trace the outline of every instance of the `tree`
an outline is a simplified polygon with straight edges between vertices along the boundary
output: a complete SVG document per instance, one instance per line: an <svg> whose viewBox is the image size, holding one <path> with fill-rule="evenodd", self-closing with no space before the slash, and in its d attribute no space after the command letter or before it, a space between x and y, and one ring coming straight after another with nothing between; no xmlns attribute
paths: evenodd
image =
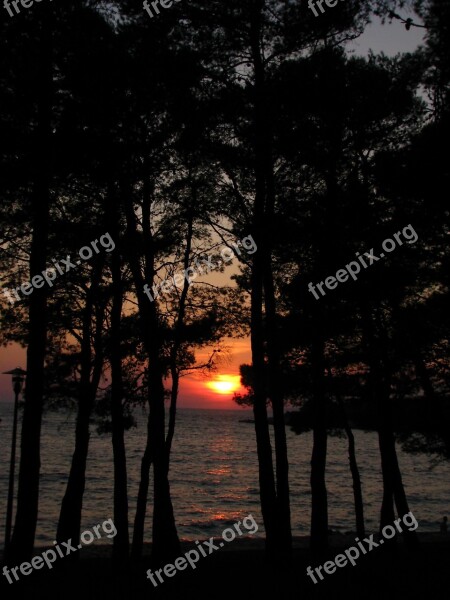
<svg viewBox="0 0 450 600"><path fill-rule="evenodd" d="M33 19L27 19L27 25L30 35L27 42L20 46L21 56L34 56L34 73L27 72L23 77L16 80L15 85L35 90L36 104L27 110L27 117L35 117L37 125L35 132L29 126L21 141L34 140L30 167L26 174L27 184L32 214L31 224L32 236L30 250L29 275L31 279L46 269L52 179L53 175L51 160L54 150L51 133L53 116L52 110L54 89L53 78L53 21L51 8L46 7ZM40 459L40 439L44 383L44 366L46 346L47 290L41 287L29 299L29 315L26 388L21 440L21 452L16 519L8 558L17 562L30 559L33 549L38 510ZM21 147L21 153L24 158L25 148ZM8 53L4 59L8 61Z"/></svg>

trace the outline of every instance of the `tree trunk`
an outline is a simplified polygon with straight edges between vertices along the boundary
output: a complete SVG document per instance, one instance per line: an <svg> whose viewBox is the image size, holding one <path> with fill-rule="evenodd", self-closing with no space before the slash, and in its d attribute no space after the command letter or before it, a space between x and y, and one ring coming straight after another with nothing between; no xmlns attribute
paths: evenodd
<svg viewBox="0 0 450 600"><path fill-rule="evenodd" d="M393 429L392 418L392 411L390 401L390 386L391 370L387 353L387 348L388 342L381 324L380 325L380 354L382 362L383 376L384 381L383 390L380 396L381 400L384 404L381 411L384 442L386 449L389 465L389 469L392 480L392 485L393 495L398 517L402 518L410 512L399 465L396 447L396 441ZM416 531L403 530L403 536L407 545L412 546L416 546L418 542Z"/></svg>
<svg viewBox="0 0 450 600"><path fill-rule="evenodd" d="M274 278L272 267L272 253L271 224L275 216L275 187L272 151L272 136L267 115L268 110L263 108L266 118L259 125L264 128L261 135L264 141L261 146L262 158L266 180L266 192L267 196L265 220L265 247L261 250L264 261L264 303L265 307L268 367L269 374L268 389L273 411L273 416L275 443L277 508L276 519L278 542L278 553L290 555L292 551L292 537L290 507L289 468L284 410L284 399L281 390L282 375L281 371Z"/></svg>
<svg viewBox="0 0 450 600"><path fill-rule="evenodd" d="M365 535L365 531L364 508L361 482L359 469L357 463L356 456L354 435L352 430L348 424L348 420L345 414L345 429L348 440L348 449L350 469L352 477L354 498L356 524L356 528L358 536L361 540Z"/></svg>
<svg viewBox="0 0 450 600"><path fill-rule="evenodd" d="M8 560L18 564L31 559L34 543L38 515L40 464L40 442L45 372L44 374L47 333L47 296L48 290L45 286L34 290L29 299L29 331L27 355L27 370L21 440L21 452L15 525L8 551ZM51 10L47 10L41 23L40 53L38 67L40 74L37 92L38 104L37 147L35 183L31 201L32 221L32 237L30 257L30 279L46 270L50 204L51 166L53 153L52 144L52 108L53 86L52 45L52 25Z"/></svg>
<svg viewBox="0 0 450 600"><path fill-rule="evenodd" d="M133 559L138 560L142 554L143 532L148 491L149 475L147 469L153 461L154 484L153 538L152 553L154 560L162 563L169 561L178 556L180 549L171 499L167 465L167 455L165 445L165 421L164 370L161 361L161 353L162 343L156 302L150 302L143 290L146 282L152 287L155 275L154 266L154 247L150 224L151 195L148 182L145 182L142 209L145 263L145 280L141 271L136 218L132 203L131 190L124 188L124 203L126 215L129 258L135 284L140 316L142 323L143 342L148 356L148 375L149 387L148 392L149 414L147 443L141 466L141 477L136 514L135 525L143 529L134 531L132 555Z"/></svg>
<svg viewBox="0 0 450 600"><path fill-rule="evenodd" d="M380 520L380 529L387 525L392 525L395 518L394 501L399 518L410 512L403 484L395 443L395 438L392 421L392 411L390 401L390 384L391 374L389 364L389 358L386 350L388 341L379 318L377 320L378 332L375 331L375 326L369 308L365 307L364 319L367 338L370 373L369 383L372 389L372 393L378 409L378 431L383 481L383 497ZM417 539L415 532L404 531L405 542L411 545L416 545Z"/></svg>
<svg viewBox="0 0 450 600"><path fill-rule="evenodd" d="M334 389L334 395L337 401L342 419L344 430L347 436L348 442L348 448L349 462L352 479L354 499L356 526L357 534L360 539L365 538L365 531L364 508L362 492L361 479L356 457L355 442L354 435L349 423L344 403L339 393ZM328 366L328 374L331 384L333 380L331 370Z"/></svg>
<svg viewBox="0 0 450 600"><path fill-rule="evenodd" d="M378 434L379 446L381 461L383 488L383 492L381 509L380 514L380 530L386 525L392 524L395 518L393 491L392 455L390 452L391 446L389 439L389 432L384 429L386 428L378 427Z"/></svg>
<svg viewBox="0 0 450 600"><path fill-rule="evenodd" d="M177 409L177 403L179 388L179 375L176 363L171 363L171 377L172 381L171 396L169 414L169 420L166 441L167 465L167 469L169 472L170 463L170 459L176 423Z"/></svg>
<svg viewBox="0 0 450 600"><path fill-rule="evenodd" d="M392 429L390 404L390 386L385 374L380 360L376 358L378 352L374 346L374 353L372 357L371 372L371 382L378 413L378 435L382 469L383 485L383 496L380 520L380 528L392 523L395 517L394 506L394 471L396 458L395 445L395 441ZM377 345L378 341L374 336L372 343Z"/></svg>
<svg viewBox="0 0 450 600"><path fill-rule="evenodd" d="M263 309L263 290L265 265L268 259L265 248L266 238L265 218L266 200L266 157L264 148L267 141L265 137L264 80L264 68L262 60L260 46L262 10L265 3L259 0L253 6L250 25L250 41L254 71L254 115L255 195L253 211L253 236L258 250L253 257L251 273L251 341L253 376L254 410L255 428L258 458L261 507L266 535L266 550L275 554L278 548L279 530L277 526L277 498L266 403L268 396L264 344ZM277 424L279 421L279 415L277 406Z"/></svg>
<svg viewBox="0 0 450 600"><path fill-rule="evenodd" d="M289 471L283 397L280 389L282 376L281 374L276 317L275 296L273 276L270 268L267 264L264 281L265 300L267 329L269 373L269 393L273 409L273 417L275 441L276 471L277 509L276 517L278 549L279 553L288 554L292 553L292 538L290 508Z"/></svg>
<svg viewBox="0 0 450 600"><path fill-rule="evenodd" d="M313 395L313 446L311 462L311 501L312 505L311 522L311 537L310 542L312 552L316 555L321 555L328 547L328 516L327 493L325 477L326 473L327 443L327 432L324 381L324 343L321 335L317 316L314 325L314 337L312 343Z"/></svg>
<svg viewBox="0 0 450 600"><path fill-rule="evenodd" d="M169 469L168 465L169 457L166 451L165 436L165 413L164 370L161 361L162 340L161 340L156 302L151 302L145 298L149 306L148 315L149 326L147 330L154 334L147 337L147 350L149 357L149 395L150 417L150 445L153 461L154 487L153 533L152 557L156 563L162 564L175 559L180 554L180 544L177 532L172 502L168 475ZM146 242L146 279L153 284L154 268L153 240L150 225L150 203L145 203L143 213L143 229Z"/></svg>
<svg viewBox="0 0 450 600"><path fill-rule="evenodd" d="M389 405L390 393L389 384L386 380L382 367L379 345L373 321L372 308L364 303L362 307L363 322L367 351L367 361L369 368L368 385L371 397L377 412L377 426L383 484L383 492L380 516L380 529L394 521L395 517L392 454L392 432L390 424L390 414Z"/></svg>
<svg viewBox="0 0 450 600"><path fill-rule="evenodd" d="M112 442L114 462L114 521L118 534L114 537L113 554L113 560L116 565L127 564L129 556L129 532L126 453L124 435L123 395L122 376L121 333L121 320L123 300L123 292L120 255L117 248L111 257L112 262L111 269L112 273L113 301L111 313L111 353L110 357L112 385L111 389ZM117 210L113 220L117 223L111 223L113 237L118 244L119 236L119 211Z"/></svg>
<svg viewBox="0 0 450 600"><path fill-rule="evenodd" d="M266 549L271 553L276 553L276 497L271 444L266 403L267 394L265 381L266 377L264 355L263 324L262 309L262 267L260 258L257 251L254 255L251 278L251 343L253 376L253 390L254 398L253 405L259 472L261 510L266 534ZM260 237L255 228L254 239L258 246Z"/></svg>
<svg viewBox="0 0 450 600"><path fill-rule="evenodd" d="M146 445L141 463L140 481L139 485L134 523L131 556L132 560L136 562L140 560L142 556L144 537L145 523L148 495L150 470L152 462L152 455L150 445L150 426L148 422L147 427L147 438Z"/></svg>
<svg viewBox="0 0 450 600"><path fill-rule="evenodd" d="M92 269L91 284L86 294L86 300L83 315L83 326L81 348L81 369L78 410L75 437L75 448L66 490L61 507L57 531L57 542L63 542L71 539L74 544L78 545L80 541L82 510L86 476L86 468L90 436L90 420L101 376L103 363L102 342L103 308L97 310L95 334L95 355L94 366L91 377L92 358L91 337L92 323L96 297L103 272L104 256L100 254ZM73 554L72 559L77 559L79 555Z"/></svg>
<svg viewBox="0 0 450 600"><path fill-rule="evenodd" d="M165 446L165 420L164 389L158 363L154 351L150 359L154 366L149 378L150 397L149 401L151 414L150 419L150 439L153 458L154 488L153 535L152 557L157 563L162 564L177 557L180 551L180 545L176 527L168 477L168 459Z"/></svg>
<svg viewBox="0 0 450 600"><path fill-rule="evenodd" d="M170 355L170 368L172 384L169 414L169 422L165 446L167 455L167 476L169 472L171 450L175 432L179 386L178 355L181 343L181 335L185 317L186 303L190 285L188 279L185 277L182 292L180 296L177 319L175 325L173 344ZM183 264L185 273L189 266L192 247L194 217L193 211L189 211L187 227L186 245ZM195 188L191 192L194 207L196 203Z"/></svg>

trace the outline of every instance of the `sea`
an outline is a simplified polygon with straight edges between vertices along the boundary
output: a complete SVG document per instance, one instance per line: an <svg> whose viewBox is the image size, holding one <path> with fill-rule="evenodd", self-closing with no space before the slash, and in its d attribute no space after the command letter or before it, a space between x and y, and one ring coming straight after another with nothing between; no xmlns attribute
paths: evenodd
<svg viewBox="0 0 450 600"><path fill-rule="evenodd" d="M251 412L241 411L179 409L170 472L170 482L177 527L181 540L191 541L220 536L223 530L249 514L253 515L260 528L255 536L265 536L259 504L258 472L254 425L244 421L252 418ZM60 506L65 491L74 445L74 412L45 412L42 429L40 499L36 546L50 545L55 538ZM419 523L419 532L438 532L441 518L450 512L450 464L444 463L436 465L428 456L406 454L398 446L399 458L405 487L411 510ZM83 508L82 531L113 518L113 471L111 438L109 434L98 435L93 423ZM333 532L347 534L355 531L352 482L349 467L346 438L331 437L329 441L326 479L329 503L329 527ZM309 536L311 506L310 477L312 433L297 435L287 428L290 472L291 508L293 536ZM355 430L358 463L361 474L367 531L377 531L382 493L382 482L376 433ZM137 426L126 433L130 527L130 536L134 516L140 473L140 464L146 440L146 412L140 408L136 415ZM3 546L11 442L13 404L0 402L0 546ZM152 493L150 489L145 540L151 542ZM105 538L98 543L112 543ZM19 443L17 464L21 455Z"/></svg>

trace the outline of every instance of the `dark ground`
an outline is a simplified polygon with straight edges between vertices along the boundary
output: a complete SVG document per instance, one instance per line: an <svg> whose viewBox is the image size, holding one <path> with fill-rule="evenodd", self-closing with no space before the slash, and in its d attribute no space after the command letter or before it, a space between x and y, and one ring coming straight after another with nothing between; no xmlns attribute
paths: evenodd
<svg viewBox="0 0 450 600"><path fill-rule="evenodd" d="M378 599L382 600L420 598L428 600L450 599L450 538L432 534L421 534L419 550L409 551L402 542L390 547L377 548L359 558L355 567L345 566L315 585L306 574L306 566L317 566L324 561L312 561L305 543L297 541L291 565L275 568L267 563L259 542L243 540L231 543L228 547L200 560L196 570L187 569L155 588L146 577L146 570L150 565L148 559L126 576L112 570L109 547L83 549L76 563L61 560L56 569L36 572L11 585L2 575L0 585L0 599L67 600L75 599L86 600L141 600L150 598L169 600L235 600L260 598L285 599ZM352 545L353 539L341 537L333 540L333 546L327 558L332 559L345 547ZM189 544L186 549L196 546Z"/></svg>

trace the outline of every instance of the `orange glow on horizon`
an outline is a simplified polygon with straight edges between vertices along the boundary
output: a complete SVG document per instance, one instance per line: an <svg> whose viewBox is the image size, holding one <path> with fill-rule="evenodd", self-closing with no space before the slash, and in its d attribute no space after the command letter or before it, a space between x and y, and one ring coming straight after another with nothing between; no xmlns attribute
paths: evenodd
<svg viewBox="0 0 450 600"><path fill-rule="evenodd" d="M211 390L219 394L224 395L228 395L237 391L240 387L240 375L218 375L215 379L206 383L206 386Z"/></svg>

